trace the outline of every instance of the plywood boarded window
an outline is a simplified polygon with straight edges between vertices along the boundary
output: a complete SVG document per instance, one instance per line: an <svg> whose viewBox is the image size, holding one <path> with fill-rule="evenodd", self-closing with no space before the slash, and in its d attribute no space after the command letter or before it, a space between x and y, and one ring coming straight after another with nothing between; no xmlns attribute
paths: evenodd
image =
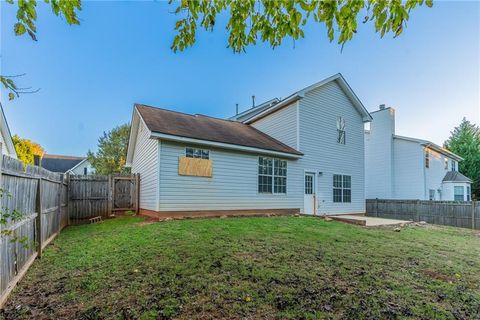
<svg viewBox="0 0 480 320"><path fill-rule="evenodd" d="M185 156L179 157L178 170L178 175L189 176L208 177L212 177L212 160L199 158L193 158Z"/></svg>

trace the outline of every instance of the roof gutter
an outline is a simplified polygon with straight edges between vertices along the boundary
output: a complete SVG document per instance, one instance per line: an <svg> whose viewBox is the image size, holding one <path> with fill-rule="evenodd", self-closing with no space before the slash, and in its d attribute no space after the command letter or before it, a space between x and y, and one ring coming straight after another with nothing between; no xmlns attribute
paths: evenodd
<svg viewBox="0 0 480 320"><path fill-rule="evenodd" d="M253 147L244 146L231 144L220 142L198 139L186 137L172 135L156 132L151 132L150 138L155 138L170 141L185 143L189 143L221 148L226 149L246 152L263 154L282 157L292 159L298 159L303 156L300 154L295 154Z"/></svg>
<svg viewBox="0 0 480 320"><path fill-rule="evenodd" d="M432 149L443 154L451 157L458 161L460 161L464 160L463 158L433 143L432 143L429 142L421 144L428 148Z"/></svg>

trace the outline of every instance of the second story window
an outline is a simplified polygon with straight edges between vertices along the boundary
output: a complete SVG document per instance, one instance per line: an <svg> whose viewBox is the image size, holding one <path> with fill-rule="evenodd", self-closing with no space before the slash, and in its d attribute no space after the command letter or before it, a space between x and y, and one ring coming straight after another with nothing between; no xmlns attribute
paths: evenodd
<svg viewBox="0 0 480 320"><path fill-rule="evenodd" d="M451 163L451 171L456 171L457 170L456 165L456 161L452 160Z"/></svg>
<svg viewBox="0 0 480 320"><path fill-rule="evenodd" d="M209 159L209 152L208 150L193 148L187 147L186 150L186 157L192 158Z"/></svg>
<svg viewBox="0 0 480 320"><path fill-rule="evenodd" d="M341 116L337 118L337 143L342 144L346 144L346 140L345 123L345 119Z"/></svg>
<svg viewBox="0 0 480 320"><path fill-rule="evenodd" d="M428 149L426 149L425 152L425 168L429 168L430 166L430 154Z"/></svg>

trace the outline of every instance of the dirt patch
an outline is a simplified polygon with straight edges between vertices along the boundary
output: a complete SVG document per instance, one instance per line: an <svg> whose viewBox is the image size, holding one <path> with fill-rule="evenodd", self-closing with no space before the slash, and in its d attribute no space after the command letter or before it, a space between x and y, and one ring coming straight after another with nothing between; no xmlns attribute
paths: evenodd
<svg viewBox="0 0 480 320"><path fill-rule="evenodd" d="M434 279L443 281L448 283L452 283L456 280L455 279L454 277L442 274L434 270L428 269L424 269L426 270L422 270L421 273L430 277Z"/></svg>

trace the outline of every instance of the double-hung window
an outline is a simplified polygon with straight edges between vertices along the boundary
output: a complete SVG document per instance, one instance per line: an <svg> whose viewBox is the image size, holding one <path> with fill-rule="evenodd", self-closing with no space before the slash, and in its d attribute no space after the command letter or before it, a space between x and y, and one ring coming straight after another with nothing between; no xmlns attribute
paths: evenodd
<svg viewBox="0 0 480 320"><path fill-rule="evenodd" d="M452 160L451 163L451 171L456 171L456 161Z"/></svg>
<svg viewBox="0 0 480 320"><path fill-rule="evenodd" d="M457 201L464 201L464 187L462 186L454 186L454 200Z"/></svg>
<svg viewBox="0 0 480 320"><path fill-rule="evenodd" d="M258 168L258 193L264 193L285 194L287 191L287 160L276 159L265 157L259 157Z"/></svg>
<svg viewBox="0 0 480 320"><path fill-rule="evenodd" d="M195 148L187 147L186 150L186 157L195 158L205 159L209 159L209 151L207 150Z"/></svg>
<svg viewBox="0 0 480 320"><path fill-rule="evenodd" d="M345 119L341 116L337 118L337 143L342 144L346 144L346 138L345 123Z"/></svg>
<svg viewBox="0 0 480 320"><path fill-rule="evenodd" d="M333 202L338 203L350 203L351 201L351 176L345 175L339 175L335 174L334 176L333 174Z"/></svg>
<svg viewBox="0 0 480 320"><path fill-rule="evenodd" d="M466 201L471 201L471 191L470 186L467 186L466 189L467 190L466 197L467 198Z"/></svg>

